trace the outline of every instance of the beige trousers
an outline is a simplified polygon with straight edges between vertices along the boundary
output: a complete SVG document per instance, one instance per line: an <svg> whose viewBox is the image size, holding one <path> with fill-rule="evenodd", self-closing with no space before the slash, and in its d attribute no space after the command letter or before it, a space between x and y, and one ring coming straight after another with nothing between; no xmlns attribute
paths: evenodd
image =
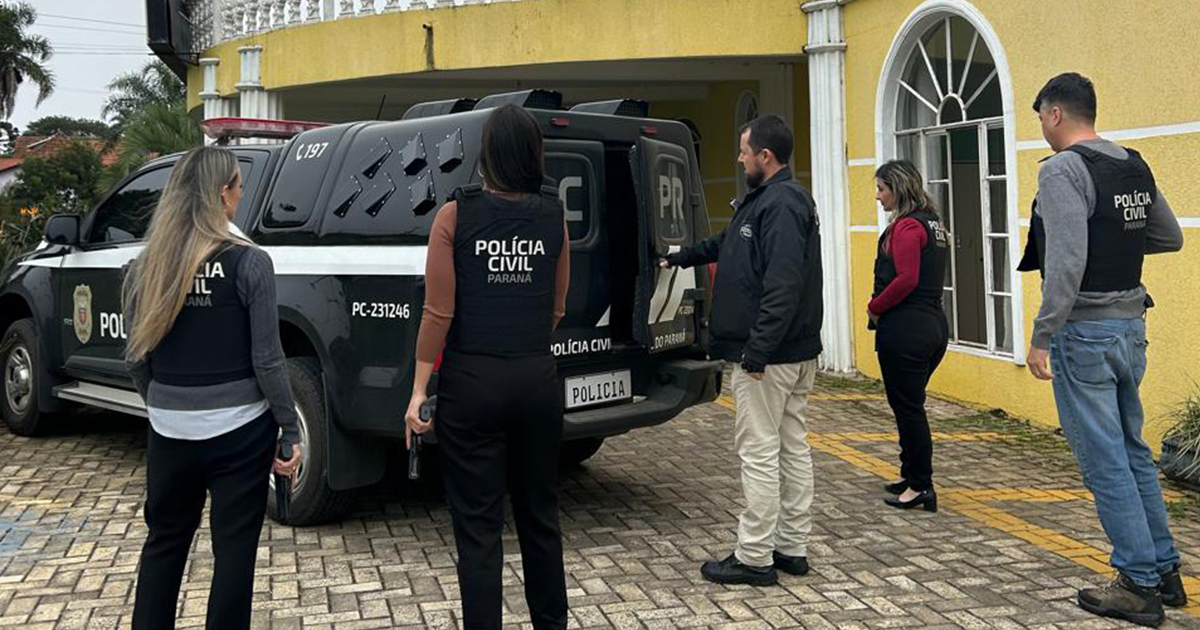
<svg viewBox="0 0 1200 630"><path fill-rule="evenodd" d="M817 363L815 359L799 363L768 366L761 381L752 378L736 366L731 379L737 408L735 443L741 462L741 477L746 506L740 517L736 555L743 564L760 567L773 565L772 551L793 556L806 556L811 526L810 508L813 500L813 467L805 416L808 396L814 385Z"/></svg>

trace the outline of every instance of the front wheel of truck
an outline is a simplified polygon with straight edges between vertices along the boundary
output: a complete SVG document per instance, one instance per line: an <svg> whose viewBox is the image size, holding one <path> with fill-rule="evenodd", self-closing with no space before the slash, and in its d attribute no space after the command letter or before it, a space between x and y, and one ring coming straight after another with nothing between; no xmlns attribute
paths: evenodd
<svg viewBox="0 0 1200 630"><path fill-rule="evenodd" d="M314 525L336 519L343 516L352 503L352 493L332 490L328 484L329 455L328 424L331 420L327 416L319 362L310 356L287 359L288 371L297 409L302 458L292 490L289 517L285 524L296 526ZM274 474L271 476L268 503L268 513L274 521L280 522L276 501Z"/></svg>

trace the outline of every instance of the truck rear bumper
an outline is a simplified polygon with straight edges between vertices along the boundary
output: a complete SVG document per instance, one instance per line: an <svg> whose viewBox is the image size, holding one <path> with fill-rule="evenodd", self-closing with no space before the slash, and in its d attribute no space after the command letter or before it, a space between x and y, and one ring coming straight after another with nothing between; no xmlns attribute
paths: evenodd
<svg viewBox="0 0 1200 630"><path fill-rule="evenodd" d="M689 407L715 400L720 392L722 369L722 362L690 359L681 359L664 363L657 367L653 383L643 399L619 405L569 412L564 415L564 440L615 436L634 429L658 425L678 415Z"/></svg>

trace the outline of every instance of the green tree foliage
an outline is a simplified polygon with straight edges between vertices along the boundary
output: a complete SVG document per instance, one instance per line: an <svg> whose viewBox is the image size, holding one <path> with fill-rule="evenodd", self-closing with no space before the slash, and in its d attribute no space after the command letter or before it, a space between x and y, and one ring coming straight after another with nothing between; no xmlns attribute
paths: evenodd
<svg viewBox="0 0 1200 630"><path fill-rule="evenodd" d="M24 132L27 135L48 136L58 132L71 136L93 136L112 140L115 136L114 129L107 124L99 120L80 118L74 118L67 116L46 116L31 122Z"/></svg>
<svg viewBox="0 0 1200 630"><path fill-rule="evenodd" d="M38 89L37 104L41 103L53 92L55 84L53 73L45 66L54 51L45 37L28 33L28 29L33 25L36 19L36 12L30 4L22 2L0 4L0 120L7 120L14 111L18 88L28 80Z"/></svg>
<svg viewBox="0 0 1200 630"><path fill-rule="evenodd" d="M154 157L187 150L203 143L203 135L199 127L188 114L184 103L182 101L172 104L153 103L149 105L125 126L118 148L117 161L108 169L102 182L104 188L110 187Z"/></svg>
<svg viewBox="0 0 1200 630"><path fill-rule="evenodd" d="M147 108L153 105L162 105L167 106L186 102L186 86L165 64L158 60L149 62L139 71L122 74L107 85L110 92L102 111L102 117L112 121L114 127L122 129L136 118Z"/></svg>

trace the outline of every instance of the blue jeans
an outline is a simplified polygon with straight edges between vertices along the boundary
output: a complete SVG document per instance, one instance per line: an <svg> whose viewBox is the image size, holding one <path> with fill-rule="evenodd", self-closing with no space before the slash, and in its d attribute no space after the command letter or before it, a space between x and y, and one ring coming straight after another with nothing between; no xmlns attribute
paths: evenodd
<svg viewBox="0 0 1200 630"><path fill-rule="evenodd" d="M1150 587L1158 585L1161 575L1174 569L1180 558L1170 533L1157 470L1151 451L1141 436L1144 416L1138 389L1146 370L1146 340L1144 319L1069 321L1051 340L1051 357L1055 398L1063 431L1079 464L1085 484L1094 496L1099 519L1113 547L1110 563L1140 586Z"/></svg>

